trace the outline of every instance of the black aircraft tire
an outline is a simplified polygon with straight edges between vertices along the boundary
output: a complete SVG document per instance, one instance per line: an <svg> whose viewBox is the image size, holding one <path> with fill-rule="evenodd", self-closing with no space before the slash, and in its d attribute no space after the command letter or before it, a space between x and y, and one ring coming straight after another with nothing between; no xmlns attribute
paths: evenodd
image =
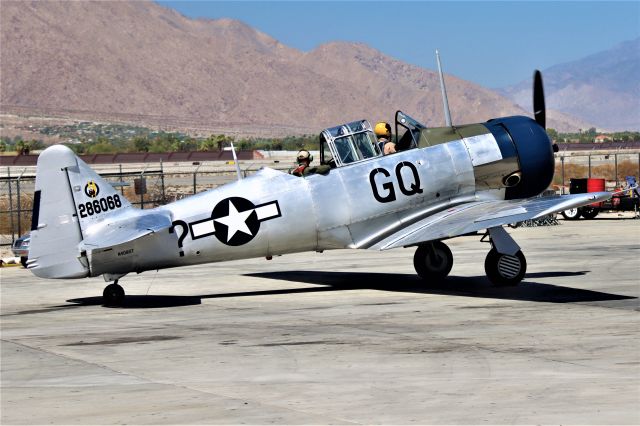
<svg viewBox="0 0 640 426"><path fill-rule="evenodd" d="M584 218L588 220L593 219L598 215L599 211L598 209L590 206L587 206L580 209L581 210L581 214Z"/></svg>
<svg viewBox="0 0 640 426"><path fill-rule="evenodd" d="M527 265L525 257L520 250L513 256L499 253L492 247L485 260L485 272L490 281L496 286L515 286L519 284L525 276Z"/></svg>
<svg viewBox="0 0 640 426"><path fill-rule="evenodd" d="M581 214L581 210L577 208L572 208L574 209L570 209L562 211L561 214L564 218L566 220L578 220Z"/></svg>
<svg viewBox="0 0 640 426"><path fill-rule="evenodd" d="M124 301L125 295L124 289L118 284L111 284L106 286L103 292L103 302L104 306L113 307L123 306L122 305Z"/></svg>
<svg viewBox="0 0 640 426"><path fill-rule="evenodd" d="M438 281L446 278L452 268L453 262L453 256L449 247L440 241L437 241L426 245L419 245L414 255L414 268L419 276L426 281Z"/></svg>
<svg viewBox="0 0 640 426"><path fill-rule="evenodd" d="M23 267L26 268L27 268L27 263L28 257L24 256L23 255L20 259L20 261Z"/></svg>

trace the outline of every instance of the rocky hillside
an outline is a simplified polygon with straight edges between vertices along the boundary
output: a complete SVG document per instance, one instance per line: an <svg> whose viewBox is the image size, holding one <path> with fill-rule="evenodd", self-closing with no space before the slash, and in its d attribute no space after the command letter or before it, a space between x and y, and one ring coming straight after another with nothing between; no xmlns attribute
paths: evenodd
<svg viewBox="0 0 640 426"><path fill-rule="evenodd" d="M244 134L270 134L314 133L325 127L360 118L391 120L398 108L433 126L444 124L437 75L432 71L398 61L362 44L329 43L307 53L292 49L240 22L232 20L194 20L151 2L53 2L2 1L0 5L1 56L0 65L0 106L4 112L39 113L87 118L95 117L148 124L171 124L179 128L215 129ZM447 85L454 123L477 121L508 114L529 114L530 106L522 109L495 92L447 74ZM587 128L588 124L567 116L550 113L549 126L563 130Z"/></svg>
<svg viewBox="0 0 640 426"><path fill-rule="evenodd" d="M614 130L640 130L640 39L624 42L608 50L591 55L579 60L557 65L543 71L548 107L563 111L593 123L598 127ZM525 81L505 89L503 93L520 105L526 105L530 98L530 82Z"/></svg>

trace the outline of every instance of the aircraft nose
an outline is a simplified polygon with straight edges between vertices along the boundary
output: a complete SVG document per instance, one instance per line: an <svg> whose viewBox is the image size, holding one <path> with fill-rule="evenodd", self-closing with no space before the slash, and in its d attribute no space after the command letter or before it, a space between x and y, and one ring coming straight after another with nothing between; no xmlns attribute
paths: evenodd
<svg viewBox="0 0 640 426"><path fill-rule="evenodd" d="M506 198L510 199L531 197L539 194L549 187L553 179L555 164L552 144L544 128L531 118L523 116L516 116L493 120L491 124L498 124L505 128L509 134L516 148L521 174L521 181L516 185L507 189Z"/></svg>

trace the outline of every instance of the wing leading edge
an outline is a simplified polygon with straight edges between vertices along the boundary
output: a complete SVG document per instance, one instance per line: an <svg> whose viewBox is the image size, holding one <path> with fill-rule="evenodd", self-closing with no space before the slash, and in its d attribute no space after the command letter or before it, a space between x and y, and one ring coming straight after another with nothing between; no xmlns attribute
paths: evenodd
<svg viewBox="0 0 640 426"><path fill-rule="evenodd" d="M591 193L556 196L538 197L521 200L506 201L502 200L478 201L463 204L430 216L399 231L383 239L368 247L369 249L386 250L398 247L414 246L425 242L444 239L462 235L481 230L503 225L541 217L553 213L597 202L608 200L612 194L608 192Z"/></svg>

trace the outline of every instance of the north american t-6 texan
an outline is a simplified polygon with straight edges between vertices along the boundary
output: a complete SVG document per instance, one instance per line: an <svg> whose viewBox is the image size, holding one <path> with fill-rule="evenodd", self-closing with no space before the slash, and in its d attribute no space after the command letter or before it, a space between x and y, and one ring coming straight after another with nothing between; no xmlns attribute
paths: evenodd
<svg viewBox="0 0 640 426"><path fill-rule="evenodd" d="M265 167L247 178L156 208L143 210L134 207L67 147L58 144L43 151L38 159L28 268L38 277L63 279L102 276L108 284L103 293L105 306L122 305L126 296L118 281L128 273L238 259L274 256L297 252L345 249L388 250L399 247L416 247L413 264L418 275L428 282L444 279L452 269L453 257L444 240L485 230L483 238L492 244L484 263L489 280L496 285L517 285L526 273L526 257L502 226L609 199L610 192L541 196L554 176L554 147L545 130L544 96L540 72L534 74L534 118L515 116L491 119L484 123L453 126L451 122L443 76L438 59L446 127L428 128L399 110L395 117L396 153L384 155L369 121L361 120L323 130L319 137L319 161L328 171L299 177Z"/></svg>

